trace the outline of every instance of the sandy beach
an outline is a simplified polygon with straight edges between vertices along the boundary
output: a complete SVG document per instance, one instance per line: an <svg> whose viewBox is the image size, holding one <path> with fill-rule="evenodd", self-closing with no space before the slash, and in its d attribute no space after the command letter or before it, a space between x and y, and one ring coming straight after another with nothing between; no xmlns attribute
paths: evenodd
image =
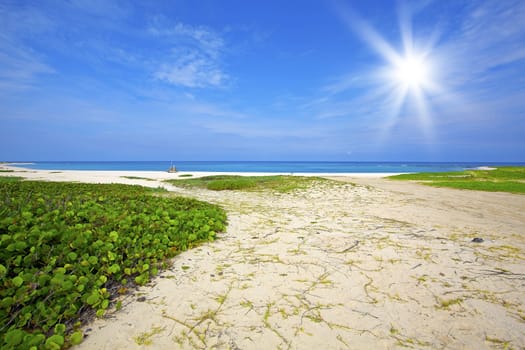
<svg viewBox="0 0 525 350"><path fill-rule="evenodd" d="M228 213L229 227L215 241L185 252L174 258L171 267L147 285L123 299L123 308L85 326L86 339L77 349L358 349L431 348L462 349L525 348L525 195L434 188L413 183L385 179L382 174L320 174L337 181L316 183L310 188L289 193L214 191L180 188L161 182L185 173L104 171L50 171L23 169L0 164L0 168L16 170L2 175L41 180L105 183L115 182L165 188L173 195L187 196L221 205Z"/></svg>

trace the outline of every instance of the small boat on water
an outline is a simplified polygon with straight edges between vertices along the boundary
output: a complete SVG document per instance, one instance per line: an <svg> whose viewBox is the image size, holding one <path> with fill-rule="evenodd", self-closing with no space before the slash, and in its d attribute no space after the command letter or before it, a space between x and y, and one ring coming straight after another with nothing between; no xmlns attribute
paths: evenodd
<svg viewBox="0 0 525 350"><path fill-rule="evenodd" d="M173 164L172 162L168 170L168 173L176 173L177 171L176 167Z"/></svg>

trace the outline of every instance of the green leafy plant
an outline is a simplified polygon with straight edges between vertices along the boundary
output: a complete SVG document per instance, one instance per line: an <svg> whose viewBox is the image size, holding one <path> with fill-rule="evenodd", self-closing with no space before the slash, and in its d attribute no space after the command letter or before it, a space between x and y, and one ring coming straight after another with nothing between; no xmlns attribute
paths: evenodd
<svg viewBox="0 0 525 350"><path fill-rule="evenodd" d="M91 315L103 316L113 299L131 283L145 284L165 266L170 257L203 241L213 240L217 233L224 230L226 222L225 212L217 206L187 198L166 198L155 195L158 190L147 189L143 187L113 184L105 185L20 181L0 183L0 349L58 349L82 342L81 322Z"/></svg>

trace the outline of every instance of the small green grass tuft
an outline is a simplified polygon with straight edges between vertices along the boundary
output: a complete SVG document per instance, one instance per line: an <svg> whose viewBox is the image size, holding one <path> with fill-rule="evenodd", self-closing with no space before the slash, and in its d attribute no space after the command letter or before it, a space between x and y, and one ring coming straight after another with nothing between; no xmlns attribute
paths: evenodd
<svg viewBox="0 0 525 350"><path fill-rule="evenodd" d="M151 331L147 332L144 332L133 338L136 344L139 345L151 345L152 343L152 337L161 333L165 330L165 327L160 327L156 326L158 327L153 327Z"/></svg>
<svg viewBox="0 0 525 350"><path fill-rule="evenodd" d="M388 177L394 180L407 180L422 181L423 184L439 187L443 187L472 190L498 192L525 193L525 167L503 167L492 170L467 170L459 172L427 173L405 174Z"/></svg>
<svg viewBox="0 0 525 350"><path fill-rule="evenodd" d="M229 190L256 191L261 190L274 190L278 192L284 193L299 189L304 189L316 181L329 181L329 180L313 177L287 176L282 175L274 176L249 176L227 175L217 175L198 178L181 180L177 179L165 181L176 186L189 187L198 187L216 191Z"/></svg>

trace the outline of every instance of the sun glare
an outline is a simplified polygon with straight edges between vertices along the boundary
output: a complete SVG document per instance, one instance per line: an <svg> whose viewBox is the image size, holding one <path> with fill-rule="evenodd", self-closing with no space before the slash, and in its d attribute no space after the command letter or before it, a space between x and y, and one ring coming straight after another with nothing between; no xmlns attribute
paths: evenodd
<svg viewBox="0 0 525 350"><path fill-rule="evenodd" d="M428 65L421 59L416 57L408 56L404 56L393 68L394 72L393 73L394 78L398 83L414 88L420 88L428 82L429 76Z"/></svg>
<svg viewBox="0 0 525 350"><path fill-rule="evenodd" d="M381 107L384 123L380 137L384 138L394 126L403 123L402 119L409 120L416 118L419 122L424 135L431 142L433 138L432 107L433 97L442 92L443 88L439 82L440 70L439 56L435 55L434 51L438 36L433 34L427 39L414 37L412 27L412 16L414 12L406 2L400 2L399 9L399 21L401 37L401 47L396 48L369 24L350 8L342 5L341 12L346 23L367 44L377 53L385 64L377 69L374 75L378 85L377 95L380 99L378 103Z"/></svg>

